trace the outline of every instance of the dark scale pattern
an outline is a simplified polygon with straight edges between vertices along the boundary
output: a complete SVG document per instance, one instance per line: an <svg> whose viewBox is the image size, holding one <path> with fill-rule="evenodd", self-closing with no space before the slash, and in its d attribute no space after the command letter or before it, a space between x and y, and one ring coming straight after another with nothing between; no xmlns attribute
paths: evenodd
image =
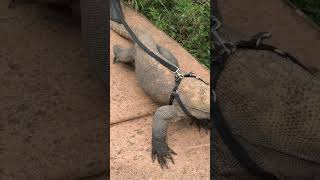
<svg viewBox="0 0 320 180"><path fill-rule="evenodd" d="M279 177L288 177L297 175L299 177L312 177L320 174L320 83L320 78L312 75L305 71L300 67L290 61L270 52L249 50L243 51L238 51L228 59L228 60L218 82L217 89L217 96L222 112L234 135L243 141L250 156L263 168L274 173ZM218 168L220 164L224 168L218 171L227 176L228 173L241 175L243 171L239 171L239 164L231 155L223 144L218 142ZM305 176L301 170L302 167L308 167L309 174ZM290 168L280 168L278 164L283 163L284 167L290 167L286 162L291 162ZM256 149L266 149L260 151Z"/></svg>

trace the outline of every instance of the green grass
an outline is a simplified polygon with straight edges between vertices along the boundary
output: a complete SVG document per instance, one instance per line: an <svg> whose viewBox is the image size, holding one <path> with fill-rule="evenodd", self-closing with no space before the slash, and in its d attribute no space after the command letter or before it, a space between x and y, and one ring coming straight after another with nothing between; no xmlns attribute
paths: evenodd
<svg viewBox="0 0 320 180"><path fill-rule="evenodd" d="M316 24L320 25L320 0L290 0L294 5L302 11L313 20Z"/></svg>
<svg viewBox="0 0 320 180"><path fill-rule="evenodd" d="M209 21L210 15L210 5L209 0L127 0L125 1L135 9L146 16L152 23L167 34L174 39L180 44L203 64L209 68L210 62L210 50L209 37L210 25Z"/></svg>
<svg viewBox="0 0 320 180"><path fill-rule="evenodd" d="M146 16L151 22L178 42L203 64L209 68L210 63L210 53L209 36L210 26L209 22L210 12L210 0L124 0L135 9ZM320 0L289 0L300 9L316 23L320 26Z"/></svg>

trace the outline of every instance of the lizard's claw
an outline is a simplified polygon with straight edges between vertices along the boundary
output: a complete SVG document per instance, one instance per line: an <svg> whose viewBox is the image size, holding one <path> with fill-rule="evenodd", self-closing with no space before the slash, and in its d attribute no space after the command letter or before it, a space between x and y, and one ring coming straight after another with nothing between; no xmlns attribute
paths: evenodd
<svg viewBox="0 0 320 180"><path fill-rule="evenodd" d="M158 161L158 163L159 163L162 169L163 169L165 166L168 170L169 168L167 164L167 159L171 160L172 163L175 164L172 155L177 155L177 153L173 151L170 147L166 146L166 148L162 149L159 151L155 150L157 149L153 147L152 150L152 155L151 153L153 163L157 157Z"/></svg>
<svg viewBox="0 0 320 180"><path fill-rule="evenodd" d="M113 61L114 64L120 62L118 56L120 52L120 48L121 49L119 45L115 45L114 47L113 45L114 56L115 54Z"/></svg>
<svg viewBox="0 0 320 180"><path fill-rule="evenodd" d="M209 120L207 119L192 119L191 123L189 124L192 125L193 125L194 122L198 127L199 129L199 133L201 129L202 128L206 130L206 133L208 133L209 125Z"/></svg>
<svg viewBox="0 0 320 180"><path fill-rule="evenodd" d="M116 58L118 57L114 57L113 62L113 64L118 63L120 61Z"/></svg>

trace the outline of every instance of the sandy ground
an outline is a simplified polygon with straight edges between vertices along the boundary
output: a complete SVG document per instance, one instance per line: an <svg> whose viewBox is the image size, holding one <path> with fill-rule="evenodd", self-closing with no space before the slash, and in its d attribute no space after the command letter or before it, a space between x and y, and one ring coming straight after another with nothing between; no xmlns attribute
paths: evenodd
<svg viewBox="0 0 320 180"><path fill-rule="evenodd" d="M85 51L82 47L81 40L80 25L74 22L69 11L59 11L43 6L31 4L22 4L13 9L7 9L8 1L0 1L0 125L1 131L0 144L0 180L41 180L45 179L54 180L67 180L100 172L104 169L103 154L103 126L104 114L103 87L99 81L95 80L88 63Z"/></svg>

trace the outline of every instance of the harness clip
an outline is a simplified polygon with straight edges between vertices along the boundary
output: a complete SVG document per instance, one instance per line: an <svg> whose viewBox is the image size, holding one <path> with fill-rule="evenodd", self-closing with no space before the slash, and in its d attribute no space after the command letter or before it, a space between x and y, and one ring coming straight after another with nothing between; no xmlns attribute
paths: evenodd
<svg viewBox="0 0 320 180"><path fill-rule="evenodd" d="M252 36L251 40L249 40L256 49L257 47L258 49L259 45L260 47L263 41L271 38L272 36L273 35L269 32L262 32L258 33L253 36Z"/></svg>
<svg viewBox="0 0 320 180"><path fill-rule="evenodd" d="M176 81L177 81L181 80L184 76L180 73L180 69L178 67L177 70L174 72L172 73L175 75Z"/></svg>

